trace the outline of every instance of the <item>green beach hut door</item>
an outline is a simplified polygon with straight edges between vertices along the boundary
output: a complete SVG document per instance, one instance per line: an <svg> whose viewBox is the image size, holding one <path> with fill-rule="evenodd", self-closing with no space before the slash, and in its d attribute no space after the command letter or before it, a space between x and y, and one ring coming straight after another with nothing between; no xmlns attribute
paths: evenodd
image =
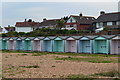
<svg viewBox="0 0 120 80"><path fill-rule="evenodd" d="M31 41L28 37L26 40L25 38L25 50L31 50Z"/></svg>
<svg viewBox="0 0 120 80"><path fill-rule="evenodd" d="M98 39L97 44L98 44L97 49L98 51L96 52L101 53L106 53L106 47L107 49L106 45L106 41L105 40L101 40L99 41Z"/></svg>
<svg viewBox="0 0 120 80"><path fill-rule="evenodd" d="M62 47L63 47L62 43L63 45L62 40L57 40L56 43L56 51L58 52L62 52L63 51Z"/></svg>
<svg viewBox="0 0 120 80"><path fill-rule="evenodd" d="M22 40L18 40L16 41L17 47L16 45L17 50L22 50Z"/></svg>
<svg viewBox="0 0 120 80"><path fill-rule="evenodd" d="M5 49L7 49L7 40L2 40L2 47L3 51Z"/></svg>

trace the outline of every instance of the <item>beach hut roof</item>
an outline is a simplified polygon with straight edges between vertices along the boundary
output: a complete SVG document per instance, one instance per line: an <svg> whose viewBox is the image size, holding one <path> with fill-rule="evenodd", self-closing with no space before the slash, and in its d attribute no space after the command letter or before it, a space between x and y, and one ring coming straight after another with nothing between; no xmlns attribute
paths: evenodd
<svg viewBox="0 0 120 80"><path fill-rule="evenodd" d="M79 39L82 40L90 40L90 38L86 36L83 36Z"/></svg>
<svg viewBox="0 0 120 80"><path fill-rule="evenodd" d="M11 37L7 40L16 40L18 38L16 37Z"/></svg>
<svg viewBox="0 0 120 80"><path fill-rule="evenodd" d="M73 36L69 36L66 40L76 40Z"/></svg>
<svg viewBox="0 0 120 80"><path fill-rule="evenodd" d="M11 37L3 37L2 40L7 40Z"/></svg>
<svg viewBox="0 0 120 80"><path fill-rule="evenodd" d="M115 36L111 39L114 40L118 40L119 39L120 41L120 35L116 35L118 36Z"/></svg>
<svg viewBox="0 0 120 80"><path fill-rule="evenodd" d="M90 39L96 39L94 38L98 37L98 35L94 35L90 36L85 36L88 37Z"/></svg>
<svg viewBox="0 0 120 80"><path fill-rule="evenodd" d="M111 39L116 36L114 35L101 35L107 39Z"/></svg>
<svg viewBox="0 0 120 80"><path fill-rule="evenodd" d="M95 37L95 40L105 40L107 38L104 36L100 36L102 35Z"/></svg>
<svg viewBox="0 0 120 80"><path fill-rule="evenodd" d="M84 36L71 36L76 39L79 39Z"/></svg>
<svg viewBox="0 0 120 80"><path fill-rule="evenodd" d="M31 40L35 38L33 37L28 37L24 38L24 40Z"/></svg>
<svg viewBox="0 0 120 80"><path fill-rule="evenodd" d="M64 40L68 38L70 36L57 36L53 39L59 38Z"/></svg>

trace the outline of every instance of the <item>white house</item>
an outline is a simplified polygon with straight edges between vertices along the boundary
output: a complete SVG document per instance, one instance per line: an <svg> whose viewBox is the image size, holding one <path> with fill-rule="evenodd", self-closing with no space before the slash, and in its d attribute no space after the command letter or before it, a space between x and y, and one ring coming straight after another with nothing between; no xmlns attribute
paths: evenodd
<svg viewBox="0 0 120 80"><path fill-rule="evenodd" d="M15 28L16 30L16 32L25 32L25 33L33 31L39 27L39 22L35 22L30 19L27 21L26 22L26 18L24 22L16 22Z"/></svg>
<svg viewBox="0 0 120 80"><path fill-rule="evenodd" d="M95 27L97 28L96 31L97 32L101 31L106 27L114 29L117 28L118 29L119 28L118 25L120 25L120 19L118 15L120 15L120 12L108 13L104 13L106 12L102 11L101 10L100 15L94 22Z"/></svg>

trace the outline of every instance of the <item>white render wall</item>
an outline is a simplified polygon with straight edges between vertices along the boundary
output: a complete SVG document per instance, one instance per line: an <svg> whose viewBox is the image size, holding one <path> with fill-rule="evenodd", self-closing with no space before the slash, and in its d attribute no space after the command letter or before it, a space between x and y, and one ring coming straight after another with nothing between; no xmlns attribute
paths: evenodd
<svg viewBox="0 0 120 80"><path fill-rule="evenodd" d="M27 32L25 33L33 31L32 27L16 27L16 31L19 32Z"/></svg>

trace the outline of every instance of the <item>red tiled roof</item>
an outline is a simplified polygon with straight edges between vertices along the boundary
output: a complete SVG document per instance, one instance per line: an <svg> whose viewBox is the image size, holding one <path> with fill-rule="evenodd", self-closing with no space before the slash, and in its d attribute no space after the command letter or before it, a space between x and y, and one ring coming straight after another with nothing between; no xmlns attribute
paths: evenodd
<svg viewBox="0 0 120 80"><path fill-rule="evenodd" d="M19 27L30 27L39 26L39 22L16 22L16 25L14 26Z"/></svg>

